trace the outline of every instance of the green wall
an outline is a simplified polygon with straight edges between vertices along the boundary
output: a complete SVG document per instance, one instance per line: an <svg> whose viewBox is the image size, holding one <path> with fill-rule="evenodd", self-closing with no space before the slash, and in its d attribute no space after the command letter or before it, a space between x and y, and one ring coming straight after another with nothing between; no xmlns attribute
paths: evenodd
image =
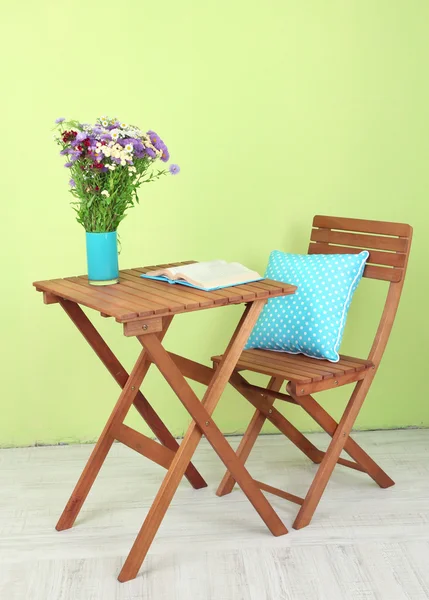
<svg viewBox="0 0 429 600"><path fill-rule="evenodd" d="M176 260L226 258L263 270L272 248L305 253L312 216L317 213L407 222L416 228L409 272L395 328L380 371L359 419L358 428L429 426L429 404L423 392L428 340L426 285L428 222L428 80L427 76L429 4L426 0L308 0L302 3L290 0L220 0L212 2L130 0L123 2L29 1L2 5L2 160L2 311L0 444L5 446L95 440L120 390L57 305L45 306L31 284L35 280L80 274L85 271L84 234L68 205L67 176L49 131L56 116L90 120L105 113L160 131L182 169L180 177L165 179L144 190L141 203L120 226L123 249L120 259L123 268ZM203 361L223 350L241 311L233 307L179 317L166 339L169 348ZM382 302L384 283L363 281L352 309L342 351L362 356L367 352ZM188 422L186 414L156 371L147 378L146 393L176 435L182 435ZM216 416L225 433L242 432L252 411L232 390L226 392ZM129 369L140 347L136 341L124 338L115 322L96 316L94 321ZM325 406L338 415L350 388L343 388L325 396ZM285 410L303 430L314 425L291 406ZM139 421L133 413L128 421L138 427Z"/></svg>

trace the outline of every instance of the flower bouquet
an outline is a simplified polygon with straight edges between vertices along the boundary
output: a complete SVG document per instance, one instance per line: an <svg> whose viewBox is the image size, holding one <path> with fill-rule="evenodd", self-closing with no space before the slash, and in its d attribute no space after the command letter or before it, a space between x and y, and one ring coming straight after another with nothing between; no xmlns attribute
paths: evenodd
<svg viewBox="0 0 429 600"><path fill-rule="evenodd" d="M126 211L139 202L137 191L141 184L154 181L166 174L177 174L180 170L178 165L172 164L168 168L154 170L154 163L158 160L166 164L170 158L168 148L159 136L152 130L143 133L138 127L121 122L115 118L100 117L93 125L80 123L76 121L67 121L63 118L57 118L55 139L61 147L60 154L66 158L65 167L70 170L70 191L74 199L71 204L77 215L77 221L85 228L87 247L88 275L89 282L95 285L105 285L118 282L117 228L126 215Z"/></svg>

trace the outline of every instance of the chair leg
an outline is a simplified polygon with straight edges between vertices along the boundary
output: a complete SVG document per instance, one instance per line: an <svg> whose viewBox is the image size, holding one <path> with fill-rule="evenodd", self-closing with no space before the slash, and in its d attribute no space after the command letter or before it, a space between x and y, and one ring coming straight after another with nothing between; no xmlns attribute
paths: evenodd
<svg viewBox="0 0 429 600"><path fill-rule="evenodd" d="M365 398L373 377L367 376L366 378L358 382L354 390L336 430L326 453L319 467L316 475L309 489L293 525L294 529L300 529L309 524L321 498L348 438L350 432L356 419Z"/></svg>
<svg viewBox="0 0 429 600"><path fill-rule="evenodd" d="M323 453L309 440L289 421L271 404L264 399L263 394L250 390L246 386L246 381L239 373L234 372L230 379L231 385L247 400L256 408L265 415L266 418L274 425L300 450L313 462L318 464L322 461Z"/></svg>
<svg viewBox="0 0 429 600"><path fill-rule="evenodd" d="M389 476L361 447L349 436L343 448L381 488L387 488L393 486L395 483ZM332 437L337 429L338 425L334 419L318 404L312 396L305 396L301 397L294 395L289 388L288 392L305 411Z"/></svg>
<svg viewBox="0 0 429 600"><path fill-rule="evenodd" d="M265 422L267 417L257 409L256 409L252 418L241 440L236 453L244 465L254 445ZM230 472L227 470L216 492L217 496L222 496L231 492L235 484L235 480ZM272 377L269 382L267 389L275 391L279 391L285 379ZM272 398L269 398L265 396L264 398L268 404L272 405L276 399Z"/></svg>

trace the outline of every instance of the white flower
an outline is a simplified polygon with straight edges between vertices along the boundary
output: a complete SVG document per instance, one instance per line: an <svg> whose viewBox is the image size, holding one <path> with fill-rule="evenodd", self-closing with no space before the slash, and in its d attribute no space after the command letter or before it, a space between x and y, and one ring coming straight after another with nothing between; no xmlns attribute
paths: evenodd
<svg viewBox="0 0 429 600"><path fill-rule="evenodd" d="M103 119L101 122L101 123L103 127L107 127L109 123L108 122L106 119Z"/></svg>
<svg viewBox="0 0 429 600"><path fill-rule="evenodd" d="M126 165L126 161L123 159L122 159L120 164L122 165L120 166L125 166Z"/></svg>
<svg viewBox="0 0 429 600"><path fill-rule="evenodd" d="M110 197L110 195L108 191L107 190L103 190L101 193L102 196L103 194L106 198L109 197Z"/></svg>
<svg viewBox="0 0 429 600"><path fill-rule="evenodd" d="M122 129L127 129L128 125L125 123L121 123L120 126Z"/></svg>
<svg viewBox="0 0 429 600"><path fill-rule="evenodd" d="M133 145L131 144L127 144L125 147L125 151L129 152L129 153L133 152Z"/></svg>
<svg viewBox="0 0 429 600"><path fill-rule="evenodd" d="M116 142L119 136L119 133L117 129L112 129L110 133L112 138L112 140Z"/></svg>
<svg viewBox="0 0 429 600"><path fill-rule="evenodd" d="M132 166L129 166L128 169L129 172L136 172L136 167Z"/></svg>

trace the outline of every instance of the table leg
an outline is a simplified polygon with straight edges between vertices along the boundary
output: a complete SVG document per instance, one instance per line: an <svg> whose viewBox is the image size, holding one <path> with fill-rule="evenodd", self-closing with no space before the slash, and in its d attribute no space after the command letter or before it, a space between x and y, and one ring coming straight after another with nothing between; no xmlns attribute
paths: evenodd
<svg viewBox="0 0 429 600"><path fill-rule="evenodd" d="M154 334L146 335L140 339L151 358L191 415L194 420L191 424L173 460L165 478L119 575L119 581L124 582L134 578L137 574L176 491L187 466L204 433L256 509L272 532L276 535L287 534L287 530L230 446L211 419L212 414L227 383L237 363L244 346L265 302L265 300L255 302L247 308L231 340L220 364L213 376L201 404L178 368Z"/></svg>
<svg viewBox="0 0 429 600"><path fill-rule="evenodd" d="M70 528L73 524L96 478L107 455L115 439L114 434L115 427L122 423L138 392L140 386L151 364L146 351L142 350L136 363L109 418L101 435L81 475L69 500L56 526L58 531Z"/></svg>
<svg viewBox="0 0 429 600"><path fill-rule="evenodd" d="M125 386L129 376L127 372L79 305L73 302L61 298L59 303L111 374L121 388ZM136 409L162 444L171 450L177 451L179 444L160 418L141 391L138 391L133 403ZM188 480L196 490L207 486L206 482L191 462L185 474ZM157 334L159 339L163 339L171 323L173 316L163 317L163 331ZM106 452L106 456L110 448L111 443Z"/></svg>

